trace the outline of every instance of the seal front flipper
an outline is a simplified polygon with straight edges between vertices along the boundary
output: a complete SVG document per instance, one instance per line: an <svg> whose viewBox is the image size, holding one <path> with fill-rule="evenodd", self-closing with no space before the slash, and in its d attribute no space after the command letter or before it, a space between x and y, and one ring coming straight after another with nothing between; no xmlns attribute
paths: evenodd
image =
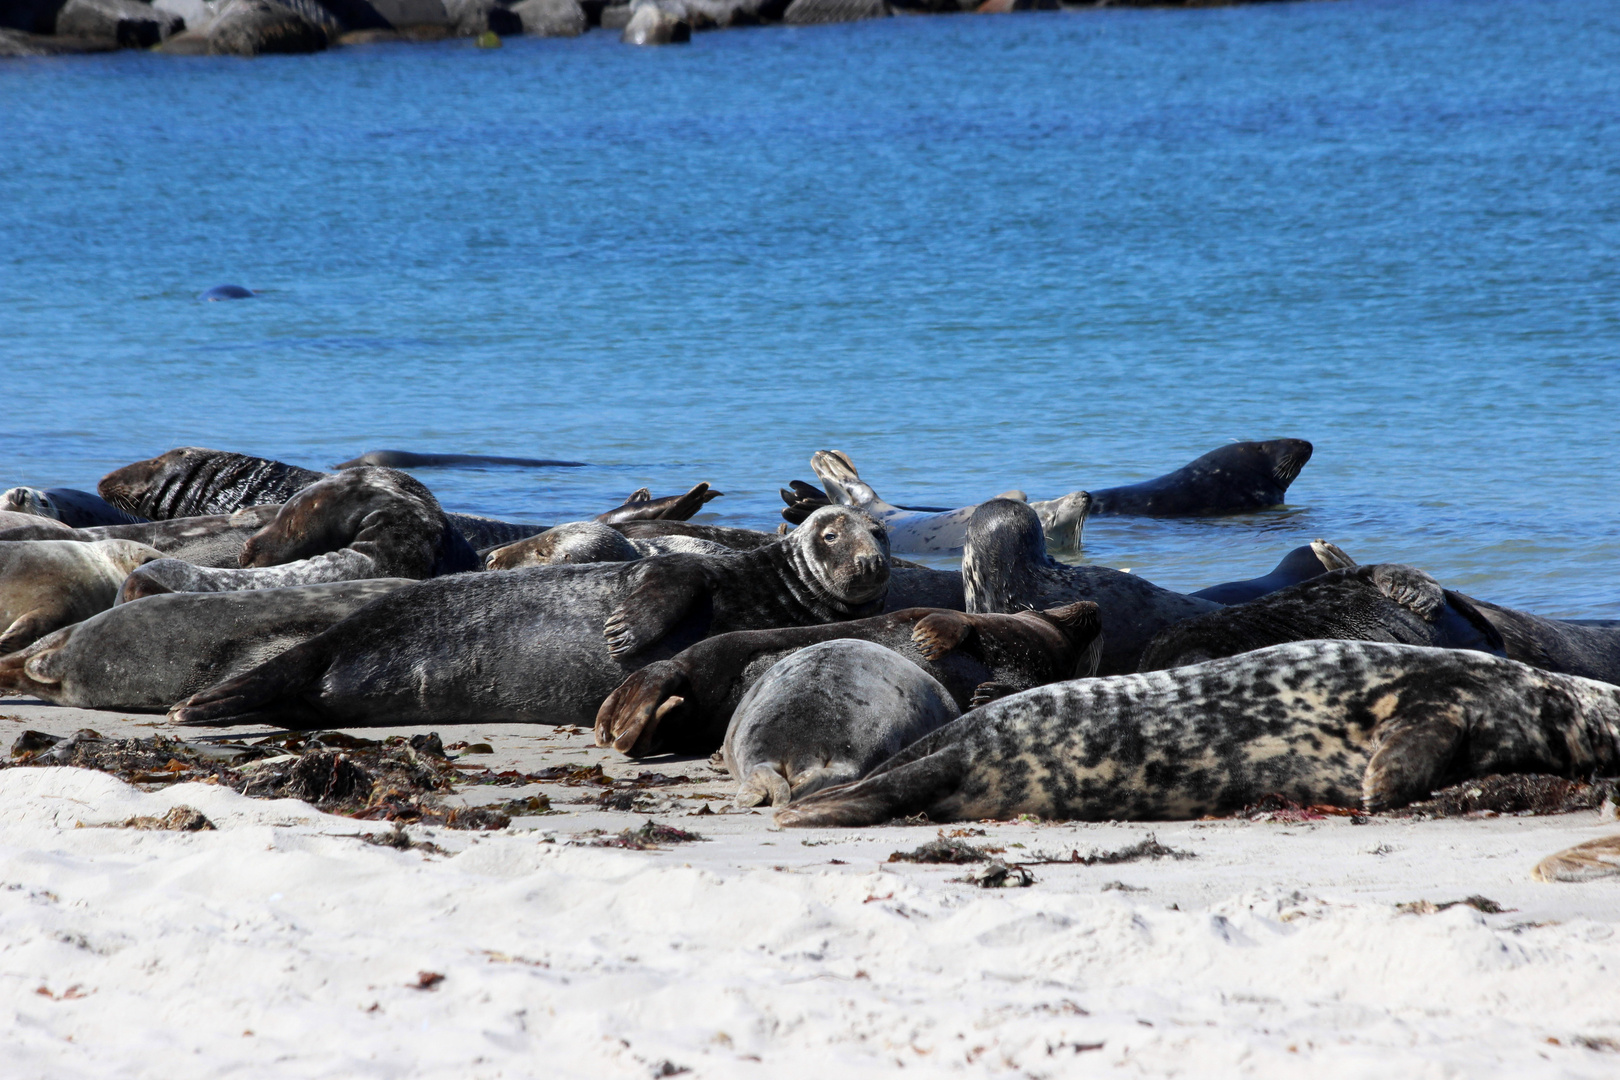
<svg viewBox="0 0 1620 1080"><path fill-rule="evenodd" d="M673 714L677 715L690 693L690 682L686 670L672 661L659 661L633 672L600 706L595 725L596 746L604 748L611 747L632 757L643 756L651 751L653 739L661 724Z"/></svg>
<svg viewBox="0 0 1620 1080"><path fill-rule="evenodd" d="M1363 778L1363 806L1370 811L1379 811L1403 806L1445 785L1453 772L1468 727L1460 709L1439 709L1418 719L1392 722L1378 732L1378 746L1367 766Z"/></svg>
<svg viewBox="0 0 1620 1080"><path fill-rule="evenodd" d="M1318 538L1312 541L1309 546L1326 571L1355 568L1358 564L1340 548L1336 545L1323 539Z"/></svg>
<svg viewBox="0 0 1620 1080"><path fill-rule="evenodd" d="M969 705L970 709L978 708L991 702L1018 692L1018 688L1007 683L988 681L978 685L974 690Z"/></svg>
<svg viewBox="0 0 1620 1080"><path fill-rule="evenodd" d="M14 620L0 636L0 656L25 648L48 632L57 628L61 619L42 608L38 608L24 613Z"/></svg>
<svg viewBox="0 0 1620 1080"><path fill-rule="evenodd" d="M974 625L964 614L950 611L941 611L926 616L916 622L910 636L925 659L932 663L937 661L964 643L973 633Z"/></svg>
<svg viewBox="0 0 1620 1080"><path fill-rule="evenodd" d="M617 659L631 655L666 637L694 608L707 592L705 580L697 573L671 573L669 567L660 565L665 560L684 556L671 556L661 560L634 565L627 570L626 590L604 623L603 632L611 656Z"/></svg>
<svg viewBox="0 0 1620 1080"><path fill-rule="evenodd" d="M874 768L865 779L823 790L793 802L775 814L774 821L784 827L873 826L897 817L910 816L933 809L959 789L968 769L967 753L958 745L948 745L932 753L918 753L923 744L917 744ZM937 741L931 737L922 742L933 746Z"/></svg>
<svg viewBox="0 0 1620 1080"><path fill-rule="evenodd" d="M1372 583L1391 600L1410 610L1428 622L1435 622L1446 603L1444 590L1433 577L1414 567L1402 564L1380 564L1372 573Z"/></svg>

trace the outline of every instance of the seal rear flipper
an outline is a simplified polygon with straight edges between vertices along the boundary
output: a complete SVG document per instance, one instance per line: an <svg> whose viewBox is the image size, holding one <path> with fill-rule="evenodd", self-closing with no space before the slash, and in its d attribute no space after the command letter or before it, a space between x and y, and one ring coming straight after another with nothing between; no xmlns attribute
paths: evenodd
<svg viewBox="0 0 1620 1080"><path fill-rule="evenodd" d="M913 757L908 750L878 766L861 781L826 789L793 802L775 814L775 823L785 827L870 826L898 817L914 815L928 810L958 789L967 769L966 753L958 746L946 746L938 751Z"/></svg>
<svg viewBox="0 0 1620 1080"><path fill-rule="evenodd" d="M1467 725L1459 710L1453 709L1430 714L1420 719L1390 722L1378 732L1378 746L1364 772L1362 787L1363 805L1369 811L1379 811L1403 806L1444 786L1451 777L1463 746Z"/></svg>
<svg viewBox="0 0 1620 1080"><path fill-rule="evenodd" d="M1505 657L1509 656L1506 642L1499 628L1465 595L1444 589L1443 594L1449 607L1459 615L1480 634L1485 649L1481 649Z"/></svg>
<svg viewBox="0 0 1620 1080"><path fill-rule="evenodd" d="M790 482L790 489L778 489L786 505L782 511L782 517L788 522L794 525L800 524L816 510L832 504L825 493L809 484L798 480L794 480Z"/></svg>
<svg viewBox="0 0 1620 1080"><path fill-rule="evenodd" d="M598 747L611 747L633 758L653 752L655 736L666 719L681 718L690 683L687 672L673 661L661 661L646 666L632 673L607 697L599 708L595 724L595 740Z"/></svg>
<svg viewBox="0 0 1620 1080"><path fill-rule="evenodd" d="M625 593L604 622L603 633L611 656L617 659L633 654L664 638L690 613L705 590L705 581L696 574L672 574L658 559L648 563L634 565L626 571L629 576Z"/></svg>
<svg viewBox="0 0 1620 1080"><path fill-rule="evenodd" d="M790 802L792 795L788 781L780 772L766 764L756 765L740 786L734 800L734 805L740 809L768 803L773 806L784 806Z"/></svg>
<svg viewBox="0 0 1620 1080"><path fill-rule="evenodd" d="M252 723L276 724L297 730L308 730L331 724L331 719L325 716L305 697L306 691L316 691L329 662L329 651L319 637L301 643L245 673L213 685L170 708L170 721L185 726L221 726Z"/></svg>
<svg viewBox="0 0 1620 1080"><path fill-rule="evenodd" d="M1312 541L1309 547L1323 567L1325 572L1340 569L1352 569L1358 565L1351 557L1335 544L1319 538Z"/></svg>
<svg viewBox="0 0 1620 1080"><path fill-rule="evenodd" d="M1392 601L1406 608L1428 622L1436 621L1446 602L1444 591L1434 578L1417 568L1402 564L1382 564L1374 568L1371 579L1373 584Z"/></svg>

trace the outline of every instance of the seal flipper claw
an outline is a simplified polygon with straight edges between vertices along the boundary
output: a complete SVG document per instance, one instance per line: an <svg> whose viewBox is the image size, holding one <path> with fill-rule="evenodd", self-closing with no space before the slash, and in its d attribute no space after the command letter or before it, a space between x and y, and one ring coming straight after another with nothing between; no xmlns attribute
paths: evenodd
<svg viewBox="0 0 1620 1080"><path fill-rule="evenodd" d="M1428 622L1435 622L1446 605L1444 590L1434 578L1417 568L1402 564L1380 564L1372 573L1372 583L1392 601L1410 610Z"/></svg>
<svg viewBox="0 0 1620 1080"><path fill-rule="evenodd" d="M701 579L694 577L673 581L668 574L649 573L644 564L634 564L627 572L635 578L605 621L602 632L611 656L617 659L632 655L666 636L689 614L698 601L702 586Z"/></svg>
<svg viewBox="0 0 1620 1080"><path fill-rule="evenodd" d="M972 622L959 613L943 611L928 615L916 622L910 636L925 659L932 663L937 661L966 641L973 631Z"/></svg>
<svg viewBox="0 0 1620 1080"><path fill-rule="evenodd" d="M1016 692L1017 688L1005 683L989 681L977 685L974 690L969 705L969 710L977 708Z"/></svg>
<svg viewBox="0 0 1620 1080"><path fill-rule="evenodd" d="M1362 788L1363 806L1370 811L1380 811L1405 805L1444 785L1462 748L1467 728L1465 719L1457 709L1429 714L1422 719L1388 725L1379 734L1379 744L1364 772Z"/></svg>

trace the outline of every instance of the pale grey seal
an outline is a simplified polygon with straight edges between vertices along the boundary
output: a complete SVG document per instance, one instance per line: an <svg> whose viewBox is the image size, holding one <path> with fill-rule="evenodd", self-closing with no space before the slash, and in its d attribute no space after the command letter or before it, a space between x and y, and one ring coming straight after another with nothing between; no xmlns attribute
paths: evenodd
<svg viewBox="0 0 1620 1080"><path fill-rule="evenodd" d="M485 570L507 570L533 566L566 563L621 562L661 554L684 553L719 555L731 554L735 549L710 541L684 535L632 540L617 530L598 521L581 521L558 524L539 535L493 550L484 559Z"/></svg>
<svg viewBox="0 0 1620 1080"><path fill-rule="evenodd" d="M92 543L54 539L46 540L0 541L0 655L22 648L50 632L112 607L120 587L129 573L144 564L162 558L162 552L127 540L108 540Z"/></svg>

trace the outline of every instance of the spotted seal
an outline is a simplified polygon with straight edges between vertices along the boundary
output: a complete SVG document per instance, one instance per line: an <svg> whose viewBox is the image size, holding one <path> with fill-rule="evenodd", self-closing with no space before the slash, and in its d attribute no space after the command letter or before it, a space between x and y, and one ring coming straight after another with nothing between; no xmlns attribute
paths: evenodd
<svg viewBox="0 0 1620 1080"><path fill-rule="evenodd" d="M1310 544L1293 549L1268 574L1255 578L1219 584L1188 594L1226 605L1244 603L1321 575L1331 570L1353 568L1358 564L1336 546L1320 538Z"/></svg>
<svg viewBox="0 0 1620 1080"><path fill-rule="evenodd" d="M155 596L118 606L44 636L25 649L0 658L0 686L30 694L57 704L85 708L161 711L208 686L252 668L337 623L376 598L409 583L408 579L386 578L227 593L183 593Z"/></svg>
<svg viewBox="0 0 1620 1080"><path fill-rule="evenodd" d="M732 553L733 549L711 541L685 536L672 536L632 541L616 530L598 521L561 523L535 537L495 549L484 558L485 570L506 570L532 566L565 563L623 562L653 555L680 553L723 555Z"/></svg>
<svg viewBox="0 0 1620 1080"><path fill-rule="evenodd" d="M1147 645L1138 664L1141 671L1188 665L1292 641L1316 639L1349 639L1485 651L1499 656L1506 655L1503 637L1471 601L1445 589L1426 572L1401 564L1380 564L1332 571L1252 601L1182 621L1162 631Z"/></svg>
<svg viewBox="0 0 1620 1080"><path fill-rule="evenodd" d="M861 508L883 522L889 530L894 551L905 553L949 552L961 549L966 541L968 524L979 504L940 512L909 510L885 502L859 476L848 456L840 452L823 450L812 455L811 466L824 485L831 503ZM1082 490L1061 497L1029 504L1040 520L1050 543L1060 548L1076 549L1080 547L1085 519L1091 507L1091 496ZM1010 493L1024 501L1021 493Z"/></svg>
<svg viewBox="0 0 1620 1080"><path fill-rule="evenodd" d="M108 540L91 543L50 539L46 540L0 541L0 655L20 649L50 632L112 607L120 587L129 573L148 562L162 558L162 552L127 540Z"/></svg>
<svg viewBox="0 0 1620 1080"><path fill-rule="evenodd" d="M0 510L19 512L61 521L73 528L129 524L145 520L113 506L95 494L68 488L39 489L16 486L0 495Z"/></svg>
<svg viewBox="0 0 1620 1080"><path fill-rule="evenodd" d="M344 471L305 487L277 511L275 518L244 542L237 569L202 568L171 558L152 563L131 575L120 592L120 602L171 592L223 592L385 577L424 578L479 569L477 556L425 486L407 474L396 470L364 467Z"/></svg>
<svg viewBox="0 0 1620 1080"><path fill-rule="evenodd" d="M444 454L422 453L397 450L370 451L333 467L340 470L364 466L385 467L399 469L489 465L533 467L585 467L587 463L576 461L454 453Z"/></svg>
<svg viewBox="0 0 1620 1080"><path fill-rule="evenodd" d="M1101 655L1100 620L1096 604L1081 602L1048 611L970 615L956 611L916 608L858 620L811 626L741 631L709 637L667 660L654 661L631 674L603 703L596 716L596 745L610 746L635 758L665 751L706 754L719 746L739 701L766 671L780 660L811 645L834 640L861 640L880 645L909 660L944 687L961 711L1005 695L1050 682L1093 675Z"/></svg>
<svg viewBox="0 0 1620 1080"><path fill-rule="evenodd" d="M1312 443L1301 439L1284 438L1265 441L1235 442L1206 453L1183 467L1156 478L1131 485L1093 490L1091 513L1097 516L1127 515L1168 517L1237 514L1283 505L1287 490L1313 455Z"/></svg>
<svg viewBox="0 0 1620 1080"><path fill-rule="evenodd" d="M1300 802L1379 810L1401 806L1447 784L1494 773L1533 772L1577 776L1620 771L1620 686L1547 672L1485 653L1357 641L1296 642L1171 670L1052 684L993 702L920 740L856 783L824 790L777 812L782 825L866 825L923 812L934 820L1009 818L1026 813L1048 818L1095 820L1183 819L1230 813L1275 793Z"/></svg>
<svg viewBox="0 0 1620 1080"><path fill-rule="evenodd" d="M1050 608L1081 599L1096 601L1101 609L1104 649L1099 673L1109 675L1135 671L1143 649L1161 630L1184 619L1221 609L1216 603L1161 588L1141 577L1105 567L1063 565L1047 556L1041 524L1032 509L1024 503L1008 500L993 500L981 505L970 522L961 573L968 612L1005 612L1031 608Z"/></svg>
<svg viewBox="0 0 1620 1080"><path fill-rule="evenodd" d="M828 507L795 533L759 550L719 556L676 554L625 563L544 566L493 574L470 574L439 578L390 593L329 630L257 668L193 696L172 713L181 724L275 722L300 727L477 720L490 722L591 723L603 699L633 670L676 653L707 635L735 630L829 622L875 615L888 585L888 550L882 526L858 511Z"/></svg>
<svg viewBox="0 0 1620 1080"><path fill-rule="evenodd" d="M859 640L834 640L811 645L777 662L756 681L737 706L724 738L722 759L740 786L734 801L740 808L767 803L778 806L826 787L857 780L875 765L959 716L959 708L941 684L905 657L876 643Z"/></svg>

